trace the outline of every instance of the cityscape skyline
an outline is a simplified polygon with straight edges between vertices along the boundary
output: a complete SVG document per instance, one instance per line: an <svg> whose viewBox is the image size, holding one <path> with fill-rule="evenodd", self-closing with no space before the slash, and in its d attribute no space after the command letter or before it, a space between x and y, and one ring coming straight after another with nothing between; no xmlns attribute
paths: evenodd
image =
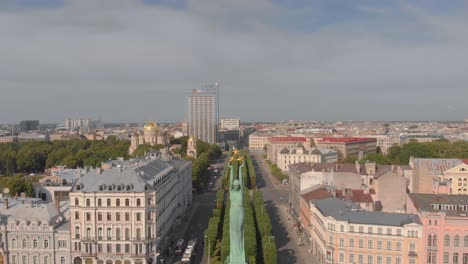
<svg viewBox="0 0 468 264"><path fill-rule="evenodd" d="M467 53L468 39L465 34L468 9L462 0L445 3L430 1L376 3L372 1L345 3L338 1L241 1L237 3L212 1L101 1L99 5L94 1L70 1L46 0L42 1L2 1L0 33L8 37L1 43L0 89L5 96L0 97L0 123L39 118L42 122L55 122L69 117L102 116L104 120L117 121L143 120L181 121L186 118L185 93L206 83L220 82L220 117L238 117L242 120L464 120L468 109L464 99L467 93L468 78L464 72L467 64L461 55Z"/></svg>

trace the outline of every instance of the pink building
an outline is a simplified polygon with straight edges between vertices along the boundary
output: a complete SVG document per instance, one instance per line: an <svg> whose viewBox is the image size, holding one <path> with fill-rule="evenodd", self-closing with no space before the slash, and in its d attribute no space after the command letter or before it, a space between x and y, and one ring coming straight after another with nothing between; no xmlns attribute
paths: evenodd
<svg viewBox="0 0 468 264"><path fill-rule="evenodd" d="M419 216L423 225L422 254L422 258L428 263L468 264L468 195L462 195L412 194L409 194L407 201L407 213L415 214Z"/></svg>

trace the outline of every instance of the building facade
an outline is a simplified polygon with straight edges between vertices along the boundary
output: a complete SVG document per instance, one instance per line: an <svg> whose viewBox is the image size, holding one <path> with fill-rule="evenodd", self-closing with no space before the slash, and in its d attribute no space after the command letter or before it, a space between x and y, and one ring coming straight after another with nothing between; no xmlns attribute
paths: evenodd
<svg viewBox="0 0 468 264"><path fill-rule="evenodd" d="M339 159L344 159L348 157L355 157L359 159L363 158L367 155L372 153L376 153L377 147L377 140L374 138L363 138L347 137L343 138L335 137L326 137L316 141L316 145L319 147L332 149L338 152Z"/></svg>
<svg viewBox="0 0 468 264"><path fill-rule="evenodd" d="M0 263L11 264L21 264L25 263L38 264L66 264L71 263L70 248L70 234L69 230L70 224L67 220L68 203L43 203L40 199L28 198L18 198L2 198L1 202L0 215L1 220L0 227Z"/></svg>
<svg viewBox="0 0 468 264"><path fill-rule="evenodd" d="M73 263L100 264L133 264L156 263L159 254L173 237L171 237L172 231L192 200L191 163L186 161L171 157L165 152L151 152L147 158L127 161L119 160L107 162L105 171L101 168L90 171L77 180L70 194L71 234L71 252Z"/></svg>
<svg viewBox="0 0 468 264"><path fill-rule="evenodd" d="M422 225L418 216L412 214L392 213L370 212L361 210L353 204L340 199L332 198L313 201L311 205L311 232L311 252L321 261L318 263L361 263L382 264L386 263L407 264L426 263L420 254L421 250Z"/></svg>
<svg viewBox="0 0 468 264"><path fill-rule="evenodd" d="M308 139L304 137L292 137L289 136L285 137L271 137L267 138L267 159L271 161L272 163L277 164L278 153L283 149L286 148L291 148L295 147L299 144L305 145L306 146L310 146L310 139Z"/></svg>
<svg viewBox="0 0 468 264"><path fill-rule="evenodd" d="M220 120L221 128L221 129L230 130L239 130L240 128L240 119L236 118L226 118Z"/></svg>
<svg viewBox="0 0 468 264"><path fill-rule="evenodd" d="M264 152L264 149L267 143L267 138L268 140L269 135L263 134L253 133L249 135L249 151L254 152Z"/></svg>
<svg viewBox="0 0 468 264"><path fill-rule="evenodd" d="M217 84L213 87L202 90L192 90L192 92L188 97L188 135L212 144L217 142L218 134L219 104L219 88Z"/></svg>
<svg viewBox="0 0 468 264"><path fill-rule="evenodd" d="M468 263L468 195L447 195L425 194L408 194L407 212L418 215L423 223L422 244L421 250L422 254L422 259L431 264L438 263L454 263L463 264Z"/></svg>
<svg viewBox="0 0 468 264"><path fill-rule="evenodd" d="M277 167L284 171L289 171L289 165L298 163L302 162L319 163L332 163L338 161L338 155L336 151L329 149L318 148L310 147L307 148L300 144L295 147L291 148L285 148L281 150L278 154L277 159Z"/></svg>

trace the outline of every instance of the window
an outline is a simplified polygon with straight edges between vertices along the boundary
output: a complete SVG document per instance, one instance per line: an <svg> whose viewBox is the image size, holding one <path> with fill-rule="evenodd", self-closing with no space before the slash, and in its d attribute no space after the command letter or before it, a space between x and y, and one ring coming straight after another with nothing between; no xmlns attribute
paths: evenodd
<svg viewBox="0 0 468 264"><path fill-rule="evenodd" d="M429 252L427 258L427 263L436 263L436 261L437 257L435 252Z"/></svg>
<svg viewBox="0 0 468 264"><path fill-rule="evenodd" d="M377 247L378 249L382 249L382 245L383 243L380 239L377 243Z"/></svg>
<svg viewBox="0 0 468 264"><path fill-rule="evenodd" d="M329 243L332 244L334 243L334 237L333 236L329 236Z"/></svg>
<svg viewBox="0 0 468 264"><path fill-rule="evenodd" d="M373 228L372 227L368 227L368 233L371 234L373 233Z"/></svg>
<svg viewBox="0 0 468 264"><path fill-rule="evenodd" d="M142 229L138 228L136 230L136 236L137 240L141 240L141 230Z"/></svg>
<svg viewBox="0 0 468 264"><path fill-rule="evenodd" d="M12 239L12 247L15 248L17 247L16 239Z"/></svg>
<svg viewBox="0 0 468 264"><path fill-rule="evenodd" d="M449 263L449 253L448 252L444 252L443 259L443 263Z"/></svg>
<svg viewBox="0 0 468 264"><path fill-rule="evenodd" d="M130 245L129 244L125 244L125 253L130 253Z"/></svg>
<svg viewBox="0 0 468 264"><path fill-rule="evenodd" d="M120 240L121 238L120 228L117 228L116 231L116 240Z"/></svg>
<svg viewBox="0 0 468 264"><path fill-rule="evenodd" d="M107 199L107 206L111 206L111 199Z"/></svg>
<svg viewBox="0 0 468 264"><path fill-rule="evenodd" d="M368 240L368 249L372 249L373 247L373 240Z"/></svg>
<svg viewBox="0 0 468 264"><path fill-rule="evenodd" d="M437 235L434 234L432 238L432 244L433 246L437 246Z"/></svg>
<svg viewBox="0 0 468 264"><path fill-rule="evenodd" d="M111 218L111 214L109 211L107 214L107 221L111 221L112 217Z"/></svg>
<svg viewBox="0 0 468 264"><path fill-rule="evenodd" d="M37 256L33 256L33 264L38 264L38 257Z"/></svg>
<svg viewBox="0 0 468 264"><path fill-rule="evenodd" d="M355 254L351 253L349 255L349 262L354 262L354 255Z"/></svg>
<svg viewBox="0 0 468 264"><path fill-rule="evenodd" d="M401 229L397 229L397 235L400 236L402 235Z"/></svg>
<svg viewBox="0 0 468 264"><path fill-rule="evenodd" d="M454 239L454 246L457 247L459 246L459 237L457 234Z"/></svg>
<svg viewBox="0 0 468 264"><path fill-rule="evenodd" d="M107 244L107 253L112 253L112 245L111 244Z"/></svg>
<svg viewBox="0 0 468 264"><path fill-rule="evenodd" d="M401 257L399 256L397 256L395 260L395 264L402 264L401 261Z"/></svg>
<svg viewBox="0 0 468 264"><path fill-rule="evenodd" d="M130 214L131 213L127 212L125 214L125 221L130 221Z"/></svg>
<svg viewBox="0 0 468 264"><path fill-rule="evenodd" d="M141 206L141 200L140 199L136 199L136 206Z"/></svg>
<svg viewBox="0 0 468 264"><path fill-rule="evenodd" d="M350 239L349 241L349 245L350 247L354 247L354 239Z"/></svg>
<svg viewBox="0 0 468 264"><path fill-rule="evenodd" d="M98 240L102 240L103 232L103 230L100 226L98 229Z"/></svg>
<svg viewBox="0 0 468 264"><path fill-rule="evenodd" d="M97 219L98 221L102 221L102 213L100 212L98 212Z"/></svg>
<svg viewBox="0 0 468 264"><path fill-rule="evenodd" d="M363 226L359 226L359 233L364 233L364 227Z"/></svg>
<svg viewBox="0 0 468 264"><path fill-rule="evenodd" d="M79 212L77 211L75 211L75 219L79 219Z"/></svg>
<svg viewBox="0 0 468 264"><path fill-rule="evenodd" d="M102 199L100 198L96 201L98 201L98 205L99 207L102 206Z"/></svg>
<svg viewBox="0 0 468 264"><path fill-rule="evenodd" d="M38 247L38 243L37 239L34 239L33 242L33 248L37 248Z"/></svg>
<svg viewBox="0 0 468 264"><path fill-rule="evenodd" d="M129 199L125 199L125 206L130 206L130 204Z"/></svg>
<svg viewBox="0 0 468 264"><path fill-rule="evenodd" d="M151 205L152 203L152 198L148 198L148 205Z"/></svg>
<svg viewBox="0 0 468 264"><path fill-rule="evenodd" d="M349 232L354 232L354 226L349 226Z"/></svg>
<svg viewBox="0 0 468 264"><path fill-rule="evenodd" d="M392 250L392 241L387 241L387 250Z"/></svg>
<svg viewBox="0 0 468 264"><path fill-rule="evenodd" d="M386 259L386 264L391 264L392 262L392 257L391 256L387 256Z"/></svg>
<svg viewBox="0 0 468 264"><path fill-rule="evenodd" d="M358 262L359 264L363 264L364 262L364 256L361 254L359 254L358 257Z"/></svg>
<svg viewBox="0 0 468 264"><path fill-rule="evenodd" d="M75 198L75 205L78 206L79 204L79 199L77 198Z"/></svg>
<svg viewBox="0 0 468 264"><path fill-rule="evenodd" d="M88 199L90 198L86 199L86 206L89 207L90 207L90 199Z"/></svg>
<svg viewBox="0 0 468 264"><path fill-rule="evenodd" d="M360 238L358 244L359 242L359 248L363 248L363 240L361 239Z"/></svg>
<svg viewBox="0 0 468 264"><path fill-rule="evenodd" d="M458 253L453 253L453 264L458 264Z"/></svg>
<svg viewBox="0 0 468 264"><path fill-rule="evenodd" d="M27 257L26 256L22 256L22 263L24 264L28 264Z"/></svg>
<svg viewBox="0 0 468 264"><path fill-rule="evenodd" d="M139 213L136 213L136 221L141 221L141 213L137 212Z"/></svg>
<svg viewBox="0 0 468 264"><path fill-rule="evenodd" d="M383 263L382 257L383 256L377 256L377 264L383 264L382 261Z"/></svg>
<svg viewBox="0 0 468 264"><path fill-rule="evenodd" d="M17 264L17 260L16 256L12 256L12 264Z"/></svg>
<svg viewBox="0 0 468 264"><path fill-rule="evenodd" d="M463 264L468 264L468 253L463 253Z"/></svg>
<svg viewBox="0 0 468 264"><path fill-rule="evenodd" d="M367 260L368 264L373 264L373 255L368 255L368 259Z"/></svg>
<svg viewBox="0 0 468 264"><path fill-rule="evenodd" d="M111 240L112 234L112 229L111 228L107 228L107 240Z"/></svg>
<svg viewBox="0 0 468 264"><path fill-rule="evenodd" d="M65 257L61 257L61 264L65 264Z"/></svg>
<svg viewBox="0 0 468 264"><path fill-rule="evenodd" d="M387 228L387 235L391 235L392 233L392 229L391 228Z"/></svg>
<svg viewBox="0 0 468 264"><path fill-rule="evenodd" d="M445 235L444 238L444 246L450 246L450 239L449 235Z"/></svg>
<svg viewBox="0 0 468 264"><path fill-rule="evenodd" d="M468 247L468 235L464 237L464 247Z"/></svg>
<svg viewBox="0 0 468 264"><path fill-rule="evenodd" d="M44 264L49 264L49 256L44 256Z"/></svg>
<svg viewBox="0 0 468 264"><path fill-rule="evenodd" d="M116 199L116 206L120 206L120 199Z"/></svg>
<svg viewBox="0 0 468 264"><path fill-rule="evenodd" d="M340 238L339 240L339 244L340 246L344 246L344 238Z"/></svg>
<svg viewBox="0 0 468 264"><path fill-rule="evenodd" d="M427 240L428 246L432 246L432 235L429 235Z"/></svg>
<svg viewBox="0 0 468 264"><path fill-rule="evenodd" d="M131 229L127 228L125 230L125 240L130 240L130 230Z"/></svg>
<svg viewBox="0 0 468 264"><path fill-rule="evenodd" d="M44 241L44 248L49 248L49 242L46 238Z"/></svg>
<svg viewBox="0 0 468 264"><path fill-rule="evenodd" d="M116 221L120 221L120 212L117 212L116 215Z"/></svg>
<svg viewBox="0 0 468 264"><path fill-rule="evenodd" d="M383 229L382 228L378 228L378 234L382 234L383 233Z"/></svg>
<svg viewBox="0 0 468 264"><path fill-rule="evenodd" d="M344 262L344 253L340 252L342 253L339 253L339 260L340 262Z"/></svg>
<svg viewBox="0 0 468 264"><path fill-rule="evenodd" d="M398 241L396 243L396 251L401 251L402 250L401 247L401 243L402 242Z"/></svg>
<svg viewBox="0 0 468 264"><path fill-rule="evenodd" d="M27 241L28 240L24 239L22 241L22 248L26 248L27 246Z"/></svg>
<svg viewBox="0 0 468 264"><path fill-rule="evenodd" d="M116 246L116 253L120 253L121 251L121 246L122 245L118 244Z"/></svg>
<svg viewBox="0 0 468 264"><path fill-rule="evenodd" d="M89 240L91 237L91 228L88 227L86 231L86 236Z"/></svg>
<svg viewBox="0 0 468 264"><path fill-rule="evenodd" d="M102 253L103 251L103 245L102 244L98 244L97 247L97 251L98 253Z"/></svg>
<svg viewBox="0 0 468 264"><path fill-rule="evenodd" d="M66 240L58 240L58 248L66 248L67 246Z"/></svg>
<svg viewBox="0 0 468 264"><path fill-rule="evenodd" d="M414 243L410 243L409 250L411 252L416 252L416 244Z"/></svg>
<svg viewBox="0 0 468 264"><path fill-rule="evenodd" d="M86 215L86 221L91 221L91 213L87 212Z"/></svg>

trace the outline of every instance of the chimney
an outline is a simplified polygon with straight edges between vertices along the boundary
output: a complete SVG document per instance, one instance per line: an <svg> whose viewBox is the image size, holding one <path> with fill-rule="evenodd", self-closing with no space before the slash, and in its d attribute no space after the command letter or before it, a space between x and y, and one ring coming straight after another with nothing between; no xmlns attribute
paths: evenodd
<svg viewBox="0 0 468 264"><path fill-rule="evenodd" d="M4 201L4 205L5 209L8 209L9 207L9 200L7 197Z"/></svg>

